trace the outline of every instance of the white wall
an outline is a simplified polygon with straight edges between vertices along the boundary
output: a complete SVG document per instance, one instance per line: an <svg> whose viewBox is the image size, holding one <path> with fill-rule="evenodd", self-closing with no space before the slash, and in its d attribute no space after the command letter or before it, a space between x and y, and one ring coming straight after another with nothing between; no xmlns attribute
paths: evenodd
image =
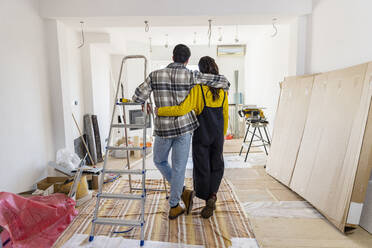
<svg viewBox="0 0 372 248"><path fill-rule="evenodd" d="M372 6L372 1L368 0L356 0L352 1L348 0L318 0L314 2L313 13L310 20L311 26L311 36L309 39L308 47L310 54L308 60L307 73L313 73L322 72L330 70L337 69L363 63L368 61L372 61L372 34L371 30L372 18L371 12Z"/></svg>
<svg viewBox="0 0 372 248"><path fill-rule="evenodd" d="M239 70L239 91L244 94L246 81L245 80L245 57L235 57L227 56L217 57L217 48L214 44L211 47L203 45L195 45L193 46L189 46L191 51L191 56L189 62L190 65L197 65L201 57L205 56L209 56L215 59L216 62L219 67L220 74L225 75L228 80L230 81L231 85L230 91L231 93L235 92L234 70ZM168 49L163 46L154 46L151 55L151 60L156 63L156 61L160 61L164 63L172 60L172 51L174 47L172 44ZM229 96L229 101L232 102L234 97L232 93Z"/></svg>
<svg viewBox="0 0 372 248"><path fill-rule="evenodd" d="M200 58L207 55L215 58L220 69L220 73L226 76L232 84L230 91L232 93L235 91L234 80L234 71L239 69L239 91L244 94L244 103L258 105L266 108L264 112L270 123L270 130L272 130L280 91L279 83L282 82L285 77L289 75L289 71L296 73L297 63L297 44L293 49L289 46L291 41L297 43L297 38L293 41L293 36L297 36L297 25L295 30L291 30L289 25L280 25L278 34L275 38L270 37L271 32L258 37L247 44L247 51L245 57L216 57L216 46L189 46L192 53L189 64L197 64ZM172 55L172 46L167 49L162 46L154 46L151 55L153 61L160 61L164 63L170 60ZM234 94L230 94L229 101L232 102ZM290 61L291 56L294 61Z"/></svg>
<svg viewBox="0 0 372 248"><path fill-rule="evenodd" d="M111 70L110 53L107 45L110 43L110 36L105 33L93 33L85 32L85 45L79 50L80 57L78 66L82 68L80 73L81 77L81 82L79 81L77 89L73 90L75 94L79 93L83 100L81 103L83 106L80 117L81 127L82 131L84 126L83 119L84 114L95 114L97 117L100 133L101 141L101 148L104 149L105 145L105 140L108 136L109 126L111 118L111 108L112 104L110 96L111 92L110 86L111 76ZM80 35L78 35L78 41L80 41ZM76 42L71 44L77 45ZM77 138L78 136L73 137Z"/></svg>
<svg viewBox="0 0 372 248"><path fill-rule="evenodd" d="M306 69L307 57L309 53L307 50L308 39L309 33L309 16L300 16L295 18L290 22L289 27L290 38L289 49L290 47L289 54L289 76L301 75L305 75Z"/></svg>
<svg viewBox="0 0 372 248"><path fill-rule="evenodd" d="M246 75L247 80L246 85L246 104L254 104L266 108L264 112L269 121L271 131L274 124L275 115L280 91L279 83L283 81L286 76L288 76L290 70L294 65L290 63L290 27L287 25L282 25L278 27L278 35L273 38L268 34L257 39L249 44L247 52L247 56L246 66L247 70Z"/></svg>
<svg viewBox="0 0 372 248"><path fill-rule="evenodd" d="M82 66L81 51L78 47L80 43L80 37L78 32L66 26L62 22L57 22L58 36L58 44L59 56L54 58L55 60L59 60L61 79L60 79L62 99L63 99L63 114L64 124L64 128L65 140L64 147L56 147L57 150L65 147L74 153L74 145L73 141L80 136L79 132L76 127L72 117L72 113L74 114L80 128L83 129L83 116L85 112L84 95L84 86L82 78ZM76 100L77 105L74 104Z"/></svg>
<svg viewBox="0 0 372 248"><path fill-rule="evenodd" d="M143 59L130 59L125 62L124 73L125 73L123 79L125 83L125 97L130 98L132 97L137 86L144 81L144 63ZM150 63L149 50L149 45L144 43L136 42L126 42L127 55L144 55L148 59L148 63ZM147 69L147 76L150 72L150 66ZM114 65L117 66L119 65Z"/></svg>
<svg viewBox="0 0 372 248"><path fill-rule="evenodd" d="M104 148L105 146L105 140L108 136L109 132L111 118L111 114L110 110L113 103L110 98L111 76L111 67L110 54L104 49L106 48L101 46L103 45L93 44L90 47L91 56L90 54L91 62L90 60L92 80L91 82L93 91L93 112L97 117L99 127L100 131L101 141L101 147Z"/></svg>
<svg viewBox="0 0 372 248"><path fill-rule="evenodd" d="M47 162L54 157L54 149L52 129L52 118L50 109L51 101L49 94L49 84L47 69L47 61L44 36L44 23L38 14L38 0L1 0L0 5L0 31L1 35L0 44L0 114L1 118L0 127L0 191L19 192L29 190L33 184L46 175Z"/></svg>

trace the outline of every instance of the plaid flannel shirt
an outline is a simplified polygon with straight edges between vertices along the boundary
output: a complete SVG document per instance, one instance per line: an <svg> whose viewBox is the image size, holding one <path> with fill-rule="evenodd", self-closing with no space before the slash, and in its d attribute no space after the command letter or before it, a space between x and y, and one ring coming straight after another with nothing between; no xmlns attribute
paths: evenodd
<svg viewBox="0 0 372 248"><path fill-rule="evenodd" d="M135 93L132 99L136 102L143 103L150 97L151 91L153 93L155 104L158 107L179 105L187 96L192 88L197 84L203 84L214 87L228 90L230 85L229 81L223 75L204 74L197 71L192 71L186 68L184 64L178 63L171 63L166 68L151 72L144 82L136 88ZM175 117L164 117L156 116L154 134L164 138L172 138L180 136L193 131L199 126L195 113L192 111L183 116Z"/></svg>

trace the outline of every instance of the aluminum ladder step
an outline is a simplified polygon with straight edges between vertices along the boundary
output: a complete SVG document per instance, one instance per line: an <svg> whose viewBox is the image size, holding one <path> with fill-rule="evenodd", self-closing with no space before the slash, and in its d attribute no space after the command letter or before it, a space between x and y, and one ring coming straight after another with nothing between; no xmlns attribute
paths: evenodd
<svg viewBox="0 0 372 248"><path fill-rule="evenodd" d="M144 129L146 127L145 124L112 124L111 126L114 128L133 128Z"/></svg>
<svg viewBox="0 0 372 248"><path fill-rule="evenodd" d="M100 193L102 194L98 194L97 197L107 199L115 199L132 200L142 200L144 196L143 195L133 194L120 194L104 193Z"/></svg>
<svg viewBox="0 0 372 248"><path fill-rule="evenodd" d="M110 170L105 170L104 173L106 174L110 173L108 174L134 174L141 175L145 173L145 171L143 170L127 170L129 169L123 170L112 170L108 169Z"/></svg>
<svg viewBox="0 0 372 248"><path fill-rule="evenodd" d="M134 106L142 106L142 103L130 102L118 102L115 104L119 105Z"/></svg>
<svg viewBox="0 0 372 248"><path fill-rule="evenodd" d="M111 225L128 226L141 226L144 224L139 220L127 220L123 219L105 218L98 218L93 220L93 223L98 224L107 225Z"/></svg>
<svg viewBox="0 0 372 248"><path fill-rule="evenodd" d="M130 151L143 150L147 148L145 147L123 147L111 146L107 146L106 149L109 150L119 150L123 151L130 150Z"/></svg>

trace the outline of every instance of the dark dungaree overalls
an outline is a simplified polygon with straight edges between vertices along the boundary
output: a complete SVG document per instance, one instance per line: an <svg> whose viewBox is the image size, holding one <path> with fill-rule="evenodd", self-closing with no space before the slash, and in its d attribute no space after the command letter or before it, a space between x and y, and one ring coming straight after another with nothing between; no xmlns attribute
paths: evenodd
<svg viewBox="0 0 372 248"><path fill-rule="evenodd" d="M200 85L203 97L204 107L200 115L197 116L200 126L194 132L192 144L193 166L193 176L194 188L197 197L206 200L210 197L210 195L217 192L221 182L224 172L223 148L224 140L224 128L223 107L226 94L224 91L224 98L221 107L208 107L206 103L205 96L202 85Z"/></svg>

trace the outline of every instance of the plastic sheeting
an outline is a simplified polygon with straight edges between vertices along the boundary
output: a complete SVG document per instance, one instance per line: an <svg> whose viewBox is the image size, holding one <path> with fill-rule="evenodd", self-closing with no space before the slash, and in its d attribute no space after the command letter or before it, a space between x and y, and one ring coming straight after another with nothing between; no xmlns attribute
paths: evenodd
<svg viewBox="0 0 372 248"><path fill-rule="evenodd" d="M246 213L251 216L258 217L274 217L295 218L323 218L323 216L314 208L308 203L304 201L281 201L279 202L247 202L243 204Z"/></svg>
<svg viewBox="0 0 372 248"><path fill-rule="evenodd" d="M130 247L132 248L139 247L139 240L127 239L120 237L96 236L93 242L88 242L88 235L80 234L74 234L68 242L63 245L62 248L67 248L82 247L93 248L110 247L125 248ZM175 243L165 242L146 240L145 243L144 248L148 247L155 248L201 248L208 247L208 245L192 245L180 243ZM257 239L250 238L231 238L232 245L228 248L260 248L256 240Z"/></svg>
<svg viewBox="0 0 372 248"><path fill-rule="evenodd" d="M259 248L259 246L256 240L257 239L249 238L231 238L232 244L230 248Z"/></svg>
<svg viewBox="0 0 372 248"><path fill-rule="evenodd" d="M10 239L9 233L4 229L0 234L0 248L13 248L12 243Z"/></svg>
<svg viewBox="0 0 372 248"><path fill-rule="evenodd" d="M82 247L93 248L112 247L121 248L125 248L132 247L130 248L140 247L140 241L133 239L127 239L120 237L97 236L96 235L92 243L88 241L88 235L80 234L75 234L67 243L62 246L62 248L67 248ZM202 248L205 246L195 245L190 245L178 243L174 243L166 242L155 241L145 240L144 248L148 247L149 248Z"/></svg>
<svg viewBox="0 0 372 248"><path fill-rule="evenodd" d="M88 235L80 234L75 234L69 241L62 246L62 248L87 247L91 248L112 247L122 248L133 247L131 248L139 247L139 240L120 238L122 237L96 236L93 242L88 242ZM156 241L146 240L145 243L144 248L148 247L155 248L203 248L209 246L199 245L192 245L180 243L173 243ZM256 240L257 239L248 238L231 238L232 245L228 248L260 248Z"/></svg>
<svg viewBox="0 0 372 248"><path fill-rule="evenodd" d="M75 201L62 194L55 194L48 196L34 196L27 198L14 194L6 192L0 192L0 225L9 232L13 247L20 248L36 247L41 248L51 247L55 241L71 222L77 214L77 210L74 209Z"/></svg>
<svg viewBox="0 0 372 248"><path fill-rule="evenodd" d="M247 160L247 162L244 162L245 157L245 153L242 153L241 157L240 155L230 154L224 155L225 168L251 168L255 166L262 166L266 165L267 159L267 157L265 153L249 153ZM193 167L193 163L191 155L188 159L187 165L187 169L192 169Z"/></svg>

